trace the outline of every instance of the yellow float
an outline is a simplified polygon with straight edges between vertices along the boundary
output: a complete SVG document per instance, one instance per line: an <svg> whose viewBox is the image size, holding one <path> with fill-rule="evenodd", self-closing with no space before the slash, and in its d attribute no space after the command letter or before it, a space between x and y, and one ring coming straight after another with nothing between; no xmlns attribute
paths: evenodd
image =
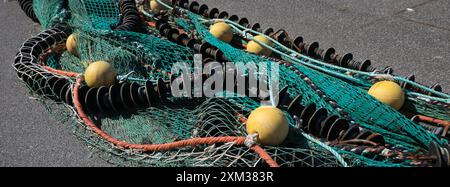
<svg viewBox="0 0 450 187"><path fill-rule="evenodd" d="M246 123L246 130L249 135L258 134L257 138L257 142L269 146L276 146L281 144L286 138L288 134L289 130L288 120L284 114L281 110L275 107L269 106L262 106L252 111Z"/></svg>
<svg viewBox="0 0 450 187"><path fill-rule="evenodd" d="M151 0L150 3L150 10L151 8L152 12L157 13L161 11L162 10L166 10L167 8L159 3L155 0ZM166 1L162 1L165 3L166 3Z"/></svg>
<svg viewBox="0 0 450 187"><path fill-rule="evenodd" d="M77 42L76 35L74 34L72 34L67 38L66 43L66 48L69 53L77 57L79 57L79 54L77 48Z"/></svg>
<svg viewBox="0 0 450 187"><path fill-rule="evenodd" d="M404 92L400 86L396 83L391 81L380 81L373 85L368 92L368 94L374 97L381 102L394 108L398 110L404 105L405 100L405 96Z"/></svg>
<svg viewBox="0 0 450 187"><path fill-rule="evenodd" d="M85 71L84 75L85 81L88 86L92 88L97 88L103 86L104 86L108 87L114 85L116 81L117 72L116 71L112 66L112 65L107 62L103 61L98 61L90 64L89 65Z"/></svg>
<svg viewBox="0 0 450 187"><path fill-rule="evenodd" d="M224 22L219 22L217 23L216 23L210 27L210 33L217 38L224 42L229 43L232 41L233 37L233 33L231 27L231 26Z"/></svg>
<svg viewBox="0 0 450 187"><path fill-rule="evenodd" d="M264 36L260 35L256 36L255 35L254 39L247 44L247 52L254 54L266 56L270 56L272 52L271 50L261 45L254 40L256 40L260 42L269 46L273 45L272 44L272 43L269 39Z"/></svg>

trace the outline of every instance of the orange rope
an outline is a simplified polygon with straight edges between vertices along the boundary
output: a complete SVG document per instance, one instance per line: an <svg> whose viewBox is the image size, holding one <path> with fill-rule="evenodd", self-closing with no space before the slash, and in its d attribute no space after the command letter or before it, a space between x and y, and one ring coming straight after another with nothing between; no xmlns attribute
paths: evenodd
<svg viewBox="0 0 450 187"><path fill-rule="evenodd" d="M41 66L48 71L55 73L59 75L61 75L69 77L77 77L79 74L75 72L70 72L59 70L46 66Z"/></svg>
<svg viewBox="0 0 450 187"><path fill-rule="evenodd" d="M437 119L430 117L422 115L417 115L418 119L421 121L426 122L433 123L446 127L450 126L450 122L448 121Z"/></svg>
<svg viewBox="0 0 450 187"><path fill-rule="evenodd" d="M210 144L221 143L234 142L238 145L244 145L246 138L244 137L214 137L200 138L196 138L169 143L161 144L146 144L148 145L140 144L132 144L127 142L121 141L112 137L100 129L91 121L82 108L81 104L78 97L78 91L83 79L82 77L78 77L76 83L73 88L73 100L74 106L77 112L80 117L86 124L90 128L96 133L103 138L119 147L125 148L136 149L140 149L146 151L166 151L174 149L179 148L190 146L196 146L202 144ZM280 167L259 145L255 145L250 148L253 150L271 167Z"/></svg>
<svg viewBox="0 0 450 187"><path fill-rule="evenodd" d="M146 21L147 25L151 27L156 27L156 22L150 22Z"/></svg>
<svg viewBox="0 0 450 187"><path fill-rule="evenodd" d="M274 160L273 160L269 154L267 154L267 152L258 145L254 145L256 146L252 146L251 149L257 153L270 167L279 167L278 163Z"/></svg>

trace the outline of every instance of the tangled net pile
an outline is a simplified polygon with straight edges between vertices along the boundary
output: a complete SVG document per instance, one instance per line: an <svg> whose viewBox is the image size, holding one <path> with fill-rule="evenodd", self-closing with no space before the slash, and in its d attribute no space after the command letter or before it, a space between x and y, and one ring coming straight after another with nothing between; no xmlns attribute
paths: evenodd
<svg viewBox="0 0 450 187"><path fill-rule="evenodd" d="M166 9L157 12L149 10L150 1L142 0L18 0L27 16L42 26L43 31L25 42L18 53L13 65L18 76L56 117L72 128L75 135L88 144L107 161L122 166L223 166L246 167L282 166L291 167L367 167L450 166L450 148L447 143L450 114L450 95L440 92L440 86L435 86L431 89L415 82L413 77L404 78L390 74L391 69L379 70L372 67L369 61L356 62L351 55L335 55L334 49L320 50L318 43L306 44L301 37L291 40L285 31L274 32L272 28L261 31L259 23L251 25L247 19L209 8L196 2L189 3L185 0L156 1ZM257 145L245 131L245 122L251 111L258 107L264 98L237 97L199 98L174 97L170 94L171 68L177 62L194 63L194 54L201 54L209 60L265 64L279 63L281 92L279 108L286 112L290 126L288 138L279 146L269 146ZM224 43L209 33L208 27L217 20L224 21L233 27L234 35L244 42L252 39L254 35L269 35L276 45L269 48L275 53L269 57L250 54L233 44ZM406 89L407 101L403 109L399 112L368 95L367 90L375 81L386 79L398 82ZM82 74L89 63L98 60L107 61L118 71L120 82L110 87L90 88L85 85ZM68 53L65 48L65 42L70 33L77 36L77 56Z"/></svg>

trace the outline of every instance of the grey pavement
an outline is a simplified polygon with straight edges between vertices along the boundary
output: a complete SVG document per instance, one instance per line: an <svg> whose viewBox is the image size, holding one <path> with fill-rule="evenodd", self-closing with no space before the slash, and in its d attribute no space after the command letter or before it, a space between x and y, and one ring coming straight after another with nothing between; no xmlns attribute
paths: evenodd
<svg viewBox="0 0 450 187"><path fill-rule="evenodd" d="M109 166L106 162L91 154L89 148L82 142L72 135L69 129L51 117L42 104L38 101L30 99L30 95L27 89L18 79L12 65L15 56L20 46L26 39L39 32L39 26L35 24L23 14L17 2L2 2L0 4L0 17L2 21L0 25L1 34L0 51L0 97L1 101L0 114L0 166L21 166L25 167L34 166L46 167L61 166Z"/></svg>
<svg viewBox="0 0 450 187"><path fill-rule="evenodd" d="M339 53L350 52L359 60L371 59L376 67L392 66L397 74L404 75L415 74L419 81L428 85L439 82L447 93L450 91L450 1L446 0L272 0L268 1L256 0L200 0L198 1L239 16L248 18L252 22L259 22L263 27L284 28L293 36L303 36L307 42L319 41L322 48L334 47ZM0 39L0 79L1 83L0 94L1 99L0 116L0 166L110 166L106 162L91 154L86 145L74 137L68 129L51 117L42 105L37 101L29 99L30 95L25 87L17 79L11 66L15 54L21 43L33 34L39 33L39 27L26 18L18 6L18 2L0 2L0 18L2 19Z"/></svg>

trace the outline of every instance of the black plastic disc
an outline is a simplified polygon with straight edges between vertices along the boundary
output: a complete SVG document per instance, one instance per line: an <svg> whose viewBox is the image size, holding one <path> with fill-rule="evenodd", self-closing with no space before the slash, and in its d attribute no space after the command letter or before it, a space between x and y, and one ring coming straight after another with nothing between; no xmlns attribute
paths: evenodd
<svg viewBox="0 0 450 187"><path fill-rule="evenodd" d="M310 44L308 48L307 54L310 56L314 56L313 57L316 55L315 52L315 48L316 50L319 46L319 43L318 42L314 42Z"/></svg>
<svg viewBox="0 0 450 187"><path fill-rule="evenodd" d="M229 16L229 14L225 11L221 12L220 12L218 16L218 18L223 19L227 19Z"/></svg>
<svg viewBox="0 0 450 187"><path fill-rule="evenodd" d="M379 145L383 146L385 145L385 141L384 137L380 134L379 133L375 133L373 134L372 134L368 137L365 139L367 140L375 143Z"/></svg>
<svg viewBox="0 0 450 187"><path fill-rule="evenodd" d="M32 80L33 78L32 90L38 92L36 93L42 94L42 92L40 91L42 83L42 80L44 80L44 85L45 83L45 78L39 73L37 73L33 75Z"/></svg>
<svg viewBox="0 0 450 187"><path fill-rule="evenodd" d="M359 136L355 137L355 139L366 140L369 136L373 134L372 132L364 129L357 135Z"/></svg>
<svg viewBox="0 0 450 187"><path fill-rule="evenodd" d="M270 35L274 33L274 29L272 28L268 28L266 29L262 32L266 35Z"/></svg>
<svg viewBox="0 0 450 187"><path fill-rule="evenodd" d="M65 96L65 100L66 104L71 105L69 106L73 106L73 98L72 89L67 89Z"/></svg>
<svg viewBox="0 0 450 187"><path fill-rule="evenodd" d="M148 102L148 106L153 106L153 99L155 99L156 95L155 96L154 86L152 82L151 81L147 81L145 87L145 91L146 101Z"/></svg>
<svg viewBox="0 0 450 187"><path fill-rule="evenodd" d="M183 33L184 34L180 34L178 37L176 42L181 45L186 46L187 46L189 41L189 37L188 35Z"/></svg>
<svg viewBox="0 0 450 187"><path fill-rule="evenodd" d="M299 47L300 44L303 43L304 40L303 37L300 36L295 39L294 40L294 45L298 47Z"/></svg>
<svg viewBox="0 0 450 187"><path fill-rule="evenodd" d="M307 128L308 132L316 136L320 135L321 126L321 122L327 117L328 113L326 109L322 108L320 108L315 112L308 122L308 124Z"/></svg>
<svg viewBox="0 0 450 187"><path fill-rule="evenodd" d="M360 132L360 130L358 126L354 125L352 126L344 133L340 139L342 141L354 139Z"/></svg>
<svg viewBox="0 0 450 187"><path fill-rule="evenodd" d="M363 62L362 62L358 68L360 71L367 71L368 67L371 66L371 60L367 60Z"/></svg>
<svg viewBox="0 0 450 187"><path fill-rule="evenodd" d="M292 101L291 102L289 106L288 105L288 110L286 111L292 115L296 115L294 116L300 117L301 113L301 111L302 111L304 107L301 104L302 97L303 96L299 95Z"/></svg>
<svg viewBox="0 0 450 187"><path fill-rule="evenodd" d="M232 21L235 22L239 20L239 17L237 15L233 15L228 18L231 22Z"/></svg>
<svg viewBox="0 0 450 187"><path fill-rule="evenodd" d="M302 128L304 129L306 127L309 120L312 116L316 110L316 106L315 104L311 104L307 106L302 112L300 116L300 118L302 121L302 126L303 126Z"/></svg>
<svg viewBox="0 0 450 187"><path fill-rule="evenodd" d="M200 6L198 13L203 16L207 16L207 14L209 7L206 5L204 4Z"/></svg>
<svg viewBox="0 0 450 187"><path fill-rule="evenodd" d="M47 88L48 88L46 84L48 79L50 79L46 77L50 77L53 75L48 73L42 73L44 74L40 75L40 79L38 80L39 84L38 91L39 94L45 94Z"/></svg>
<svg viewBox="0 0 450 187"><path fill-rule="evenodd" d="M189 6L189 10L195 13L198 13L199 3L195 1L193 1Z"/></svg>
<svg viewBox="0 0 450 187"><path fill-rule="evenodd" d="M199 52L204 55L210 55L207 53L209 49L213 48L213 46L208 43L204 43L202 44L201 44Z"/></svg>
<svg viewBox="0 0 450 187"><path fill-rule="evenodd" d="M450 167L450 153L448 149L446 148L441 148L441 149L443 164L444 167Z"/></svg>
<svg viewBox="0 0 450 187"><path fill-rule="evenodd" d="M179 6L186 9L188 8L189 4L188 0L179 0L178 3Z"/></svg>
<svg viewBox="0 0 450 187"><path fill-rule="evenodd" d="M253 24L254 25L250 28L253 30L258 31L262 28L261 27L259 23L257 23Z"/></svg>
<svg viewBox="0 0 450 187"><path fill-rule="evenodd" d="M32 70L26 70L25 73L22 73L22 79L27 85L31 87L32 81L31 82L31 77L30 73L32 73Z"/></svg>
<svg viewBox="0 0 450 187"><path fill-rule="evenodd" d="M80 88L79 86L78 93L79 102L83 105L81 106L86 107L86 103L84 101L86 100L84 100L89 89L89 87L85 86L81 86Z"/></svg>
<svg viewBox="0 0 450 187"><path fill-rule="evenodd" d="M123 83L125 84L122 84L120 90L121 100L124 107L128 112L134 108L133 106L134 104L131 97L130 92L131 84L127 83Z"/></svg>
<svg viewBox="0 0 450 187"><path fill-rule="evenodd" d="M97 90L96 99L97 97L97 105L99 109L99 111L103 113L107 113L110 108L108 101L109 101L108 96L109 89L107 87L103 86Z"/></svg>
<svg viewBox="0 0 450 187"><path fill-rule="evenodd" d="M320 133L320 137L323 138L327 137L329 131L334 122L339 119L339 116L334 115L330 115L332 116L329 116L322 122L321 127Z"/></svg>
<svg viewBox="0 0 450 187"><path fill-rule="evenodd" d="M50 98L57 99L57 98L53 92L52 87L59 78L54 76L50 77L52 78L47 79L46 87L45 91L44 91L46 95L50 97Z"/></svg>
<svg viewBox="0 0 450 187"><path fill-rule="evenodd" d="M120 91L120 85L116 84L112 86L111 86L109 90L109 101L113 110L116 112L120 112L122 108L121 106Z"/></svg>
<svg viewBox="0 0 450 187"><path fill-rule="evenodd" d="M326 62L330 60L331 60L331 55L335 53L335 49L333 48L329 48L325 53L322 58L324 58L322 59Z"/></svg>
<svg viewBox="0 0 450 187"><path fill-rule="evenodd" d="M327 140L330 141L336 140L340 135L341 132L344 131L348 130L349 126L347 120L343 119L339 119L335 121L330 128L330 129L327 134Z"/></svg>
<svg viewBox="0 0 450 187"><path fill-rule="evenodd" d="M213 18L217 18L219 13L219 10L216 8L212 8L214 9L211 9L208 16L212 19Z"/></svg>
<svg viewBox="0 0 450 187"><path fill-rule="evenodd" d="M249 26L249 20L248 19L244 17L245 18L241 18L238 23L238 24L242 26L247 27Z"/></svg>
<svg viewBox="0 0 450 187"><path fill-rule="evenodd" d="M160 78L159 80L158 78L157 87L157 91L158 95L161 99L165 99L166 95L166 85L164 81L162 81L164 80Z"/></svg>
<svg viewBox="0 0 450 187"><path fill-rule="evenodd" d="M139 96L139 92L140 86L139 84L134 82L130 86L130 93L131 99L134 105L139 107L143 107L144 105L140 100Z"/></svg>
<svg viewBox="0 0 450 187"><path fill-rule="evenodd" d="M429 153L431 155L436 157L434 158L436 158L434 163L434 167L441 167L443 166L443 162L442 155L440 149L440 147L434 142L432 142L430 146Z"/></svg>
<svg viewBox="0 0 450 187"><path fill-rule="evenodd" d="M63 78L60 78L60 79L56 81L52 87L53 93L54 91L55 96L59 97L59 94L64 86L67 82L67 80ZM59 99L61 99L60 97Z"/></svg>
<svg viewBox="0 0 450 187"><path fill-rule="evenodd" d="M288 90L288 86L285 87L279 92L278 97L278 104L279 108L281 106L283 106L288 102L289 98L289 94L287 92Z"/></svg>
<svg viewBox="0 0 450 187"><path fill-rule="evenodd" d="M171 41L173 42L177 42L177 36L179 36L179 30L177 29L170 29L167 34L167 38Z"/></svg>
<svg viewBox="0 0 450 187"><path fill-rule="evenodd" d="M69 91L71 86L70 82L67 82L62 88L59 94L59 96L63 102L67 102L66 100L66 96L68 89Z"/></svg>
<svg viewBox="0 0 450 187"><path fill-rule="evenodd" d="M349 53L345 54L339 62L340 66L343 67L348 68L348 62L353 59L353 55L352 53Z"/></svg>
<svg viewBox="0 0 450 187"><path fill-rule="evenodd" d="M98 89L96 88L92 88L88 90L85 97L86 109L89 111L87 112L91 112L95 113L98 112L97 100L96 94Z"/></svg>

